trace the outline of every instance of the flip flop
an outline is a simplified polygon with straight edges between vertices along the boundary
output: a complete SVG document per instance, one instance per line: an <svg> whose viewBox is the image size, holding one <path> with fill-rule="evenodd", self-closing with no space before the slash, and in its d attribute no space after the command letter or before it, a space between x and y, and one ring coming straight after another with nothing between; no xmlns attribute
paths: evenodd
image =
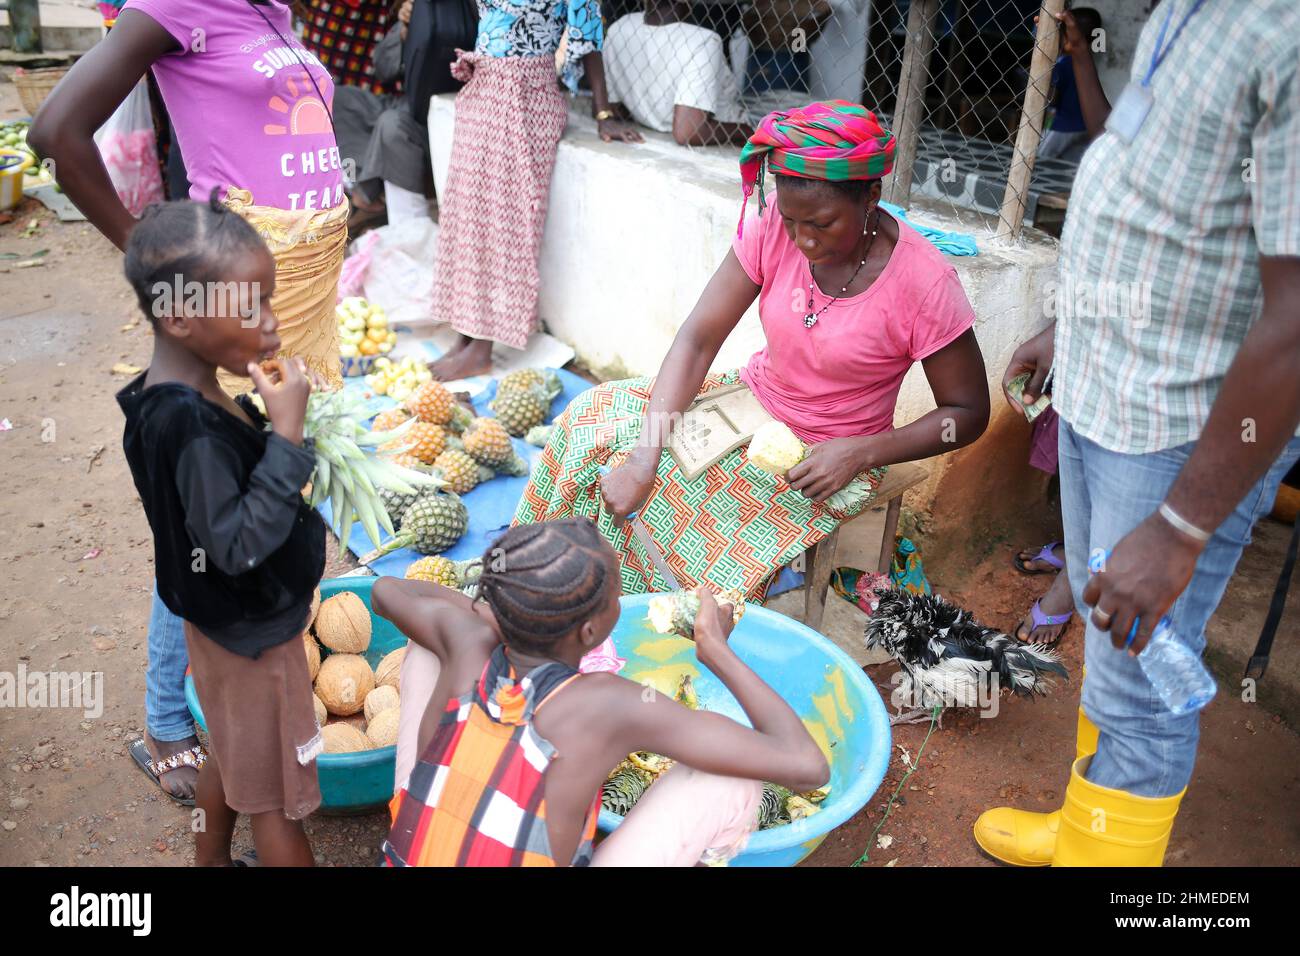
<svg viewBox="0 0 1300 956"><path fill-rule="evenodd" d="M1028 639L1030 634L1039 627L1060 625L1067 624L1074 614L1073 610L1060 615L1049 615L1042 610L1040 601L1036 600L1031 607L1031 615L1032 625L1028 632L1022 638L1023 620L1017 625L1014 635L1017 641L1024 643L1031 643ZM1042 642L1046 648L1054 648L1059 644L1064 635L1064 628L1053 641Z"/></svg>
<svg viewBox="0 0 1300 956"><path fill-rule="evenodd" d="M233 867L256 867L260 865L256 850L252 849L244 852L232 860Z"/></svg>
<svg viewBox="0 0 1300 956"><path fill-rule="evenodd" d="M174 802L184 807L195 807L194 797L184 798L174 795L163 786L160 779L162 774L183 766L190 766L196 769L200 768L208 756L201 744L157 762L153 760L144 738L138 738L128 744L128 752L134 762L158 787L160 791Z"/></svg>
<svg viewBox="0 0 1300 956"><path fill-rule="evenodd" d="M1053 555L1053 549L1059 546L1064 546L1062 541L1053 541L1043 546L1039 553L1029 560L1040 560L1049 564L1054 570L1049 571L1045 570L1029 568L1018 552L1013 557L1013 564L1020 573L1028 575L1053 574L1064 569L1064 562Z"/></svg>

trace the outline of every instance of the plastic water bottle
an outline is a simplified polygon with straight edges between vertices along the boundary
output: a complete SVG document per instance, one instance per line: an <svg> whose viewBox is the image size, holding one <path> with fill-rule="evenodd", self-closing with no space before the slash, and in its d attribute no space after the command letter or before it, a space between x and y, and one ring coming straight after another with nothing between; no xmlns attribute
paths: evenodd
<svg viewBox="0 0 1300 956"><path fill-rule="evenodd" d="M1166 614L1158 622L1147 644L1137 656L1138 663L1168 709L1175 715L1183 715L1200 710L1214 697L1217 687L1213 678L1205 667L1200 657L1176 636L1171 620ZM1101 571L1110 552L1093 553L1088 563L1089 571L1095 574Z"/></svg>

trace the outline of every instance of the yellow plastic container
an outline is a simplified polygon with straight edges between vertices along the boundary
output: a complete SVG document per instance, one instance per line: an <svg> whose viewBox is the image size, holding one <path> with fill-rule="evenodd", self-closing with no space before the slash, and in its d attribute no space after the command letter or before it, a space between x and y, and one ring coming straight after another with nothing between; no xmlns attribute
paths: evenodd
<svg viewBox="0 0 1300 956"><path fill-rule="evenodd" d="M31 154L25 151L0 146L0 211L9 210L18 205L23 195L24 171L35 164Z"/></svg>

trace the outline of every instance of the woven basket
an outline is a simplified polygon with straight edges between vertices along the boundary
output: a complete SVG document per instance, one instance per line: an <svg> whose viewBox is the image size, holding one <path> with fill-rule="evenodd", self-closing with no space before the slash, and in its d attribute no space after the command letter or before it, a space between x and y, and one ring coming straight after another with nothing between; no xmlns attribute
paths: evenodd
<svg viewBox="0 0 1300 956"><path fill-rule="evenodd" d="M69 70L65 67L52 67L25 71L13 74L13 81L17 89L22 106L33 117L49 93Z"/></svg>

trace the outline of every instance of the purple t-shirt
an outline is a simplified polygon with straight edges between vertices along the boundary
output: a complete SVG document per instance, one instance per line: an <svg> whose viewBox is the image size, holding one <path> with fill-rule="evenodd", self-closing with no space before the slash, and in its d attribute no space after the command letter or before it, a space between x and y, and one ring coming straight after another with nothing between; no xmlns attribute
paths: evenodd
<svg viewBox="0 0 1300 956"><path fill-rule="evenodd" d="M256 6L241 0L128 0L123 9L137 10L159 23L181 47L157 60L152 68L173 123L191 185L190 198L205 202L213 187L237 187L251 191L254 203L289 210L333 208L344 199L341 159L327 110L332 109L333 83L327 71L293 34L288 6L277 0Z"/></svg>

